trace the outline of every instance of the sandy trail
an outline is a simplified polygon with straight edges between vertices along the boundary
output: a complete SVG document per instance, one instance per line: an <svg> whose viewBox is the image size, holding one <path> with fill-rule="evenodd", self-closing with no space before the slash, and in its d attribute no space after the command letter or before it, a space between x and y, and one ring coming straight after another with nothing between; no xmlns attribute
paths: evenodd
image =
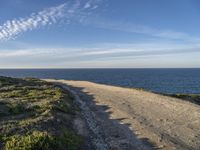
<svg viewBox="0 0 200 150"><path fill-rule="evenodd" d="M48 81L61 83L65 85L83 102L88 111L92 113L95 124L98 128L97 134L103 142L99 142L105 144L103 149L125 149L129 150L136 149L157 149L157 148L165 150L179 149L184 150L200 150L200 107L192 103L169 97L140 90L132 89L103 85L85 81L77 81L55 80L48 80ZM93 127L95 131L97 128Z"/></svg>

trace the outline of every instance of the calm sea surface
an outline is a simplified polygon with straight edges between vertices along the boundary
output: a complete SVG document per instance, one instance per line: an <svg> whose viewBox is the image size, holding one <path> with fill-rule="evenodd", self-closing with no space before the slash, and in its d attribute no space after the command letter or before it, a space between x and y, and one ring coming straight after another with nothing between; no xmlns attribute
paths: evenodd
<svg viewBox="0 0 200 150"><path fill-rule="evenodd" d="M30 69L26 70L20 69L19 70L13 69L9 70L5 69L0 69L0 76L23 77L51 78L61 79L74 80L85 80L94 82L125 87L131 87L142 88L156 92L165 93L200 93L200 69Z"/></svg>

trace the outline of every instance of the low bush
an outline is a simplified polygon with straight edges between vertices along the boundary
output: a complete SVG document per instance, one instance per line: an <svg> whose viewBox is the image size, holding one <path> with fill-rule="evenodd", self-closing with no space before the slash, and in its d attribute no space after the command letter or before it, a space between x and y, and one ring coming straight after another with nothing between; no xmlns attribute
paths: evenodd
<svg viewBox="0 0 200 150"><path fill-rule="evenodd" d="M65 131L63 136L61 137L50 135L46 132L35 131L28 135L15 135L8 138L7 139L5 147L5 150L58 150L56 149L63 150L74 150L78 149L82 141L80 137L72 132L66 131Z"/></svg>

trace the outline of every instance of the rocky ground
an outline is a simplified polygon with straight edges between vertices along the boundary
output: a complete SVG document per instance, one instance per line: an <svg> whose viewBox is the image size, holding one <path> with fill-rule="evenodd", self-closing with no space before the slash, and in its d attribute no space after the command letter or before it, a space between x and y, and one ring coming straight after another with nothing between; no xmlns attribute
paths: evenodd
<svg viewBox="0 0 200 150"><path fill-rule="evenodd" d="M175 98L152 93L141 90L124 88L104 85L83 81L50 80L47 80L63 86L64 88L72 93L81 106L82 115L86 121L88 126L90 129L90 137L93 143L96 147L96 149L117 149L121 150L144 149L156 149L171 150L175 149L186 150L200 150L200 106L195 104Z"/></svg>

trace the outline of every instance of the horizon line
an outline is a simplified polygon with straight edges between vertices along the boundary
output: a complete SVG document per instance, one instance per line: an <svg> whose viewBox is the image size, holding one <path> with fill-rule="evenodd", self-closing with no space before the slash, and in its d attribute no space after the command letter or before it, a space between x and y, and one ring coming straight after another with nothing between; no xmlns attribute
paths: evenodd
<svg viewBox="0 0 200 150"><path fill-rule="evenodd" d="M63 70L72 69L77 70L75 69L79 70L77 69L84 69L82 70L87 69L200 69L200 67L137 67L139 68L135 67L129 67L125 68L127 67L122 68L118 67L120 68L116 67L111 67L105 68L101 67L93 68L87 67L83 68L79 68L73 67L75 68L0 68L0 70L51 70L49 69L54 70L60 70L58 69Z"/></svg>

